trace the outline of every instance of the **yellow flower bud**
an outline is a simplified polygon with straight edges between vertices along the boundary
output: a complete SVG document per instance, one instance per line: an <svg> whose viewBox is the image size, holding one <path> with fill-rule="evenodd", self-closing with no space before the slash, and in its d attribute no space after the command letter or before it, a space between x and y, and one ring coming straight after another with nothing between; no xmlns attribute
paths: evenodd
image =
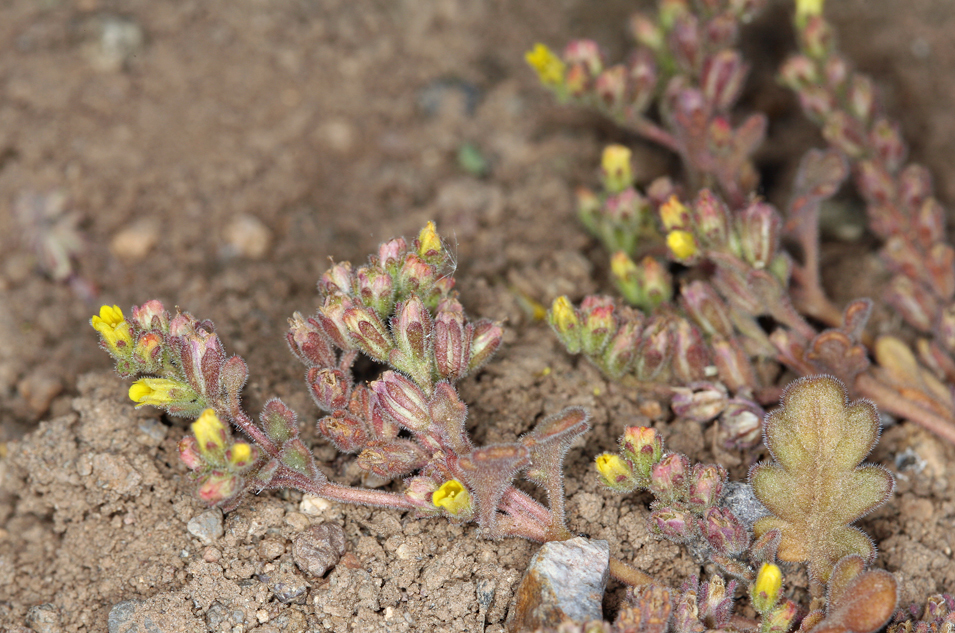
<svg viewBox="0 0 955 633"><path fill-rule="evenodd" d="M567 296L561 296L554 300L551 310L551 319L556 329L560 332L567 332L579 328L579 319L574 309Z"/></svg>
<svg viewBox="0 0 955 633"><path fill-rule="evenodd" d="M89 323L102 337L109 352L115 356L127 356L131 353L132 339L129 325L125 320L122 310L117 306L102 305L98 316L94 315Z"/></svg>
<svg viewBox="0 0 955 633"><path fill-rule="evenodd" d="M623 251L618 251L611 257L611 271L614 278L620 281L626 281L636 279L639 275L639 269L633 260Z"/></svg>
<svg viewBox="0 0 955 633"><path fill-rule="evenodd" d="M796 19L799 24L804 24L806 19L812 16L821 15L823 8L824 0L796 0Z"/></svg>
<svg viewBox="0 0 955 633"><path fill-rule="evenodd" d="M675 229L682 229L686 228L689 220L689 212L686 206L681 203L676 195L672 195L660 208L660 215L662 223L667 231L671 231Z"/></svg>
<svg viewBox="0 0 955 633"><path fill-rule="evenodd" d="M609 453L600 454L596 459L596 467L605 485L616 491L630 491L635 487L636 483L634 479L632 470L628 463L617 454Z"/></svg>
<svg viewBox="0 0 955 633"><path fill-rule="evenodd" d="M625 146L613 144L606 147L603 152L601 163L605 187L609 193L617 193L631 186L633 182L633 178L631 166L632 151Z"/></svg>
<svg viewBox="0 0 955 633"><path fill-rule="evenodd" d="M680 260L688 259L697 253L698 249L695 239L692 233L682 230L676 230L670 232L667 236L667 244L672 253Z"/></svg>
<svg viewBox="0 0 955 633"><path fill-rule="evenodd" d="M780 569L777 565L769 563L764 563L761 568L752 589L751 595L753 607L760 613L768 613L776 604L780 595L782 584L782 574Z"/></svg>
<svg viewBox="0 0 955 633"><path fill-rule="evenodd" d="M525 53L525 60L537 73L541 82L546 86L553 87L559 87L563 85L565 73L565 63L545 45L541 43L537 43L532 50Z"/></svg>
<svg viewBox="0 0 955 633"><path fill-rule="evenodd" d="M238 468L242 468L249 465L252 460L252 448L248 443L238 442L231 447L229 453L229 461L231 465Z"/></svg>
<svg viewBox="0 0 955 633"><path fill-rule="evenodd" d="M470 496L467 490L461 483L456 480L451 480L446 482L432 494L432 502L435 506L443 509L449 514L453 516L459 516L463 514L470 514L471 502Z"/></svg>
<svg viewBox="0 0 955 633"><path fill-rule="evenodd" d="M418 240L419 244L418 254L425 258L430 252L441 253L443 249L440 238L436 232L435 222L429 221L419 234Z"/></svg>
<svg viewBox="0 0 955 633"><path fill-rule="evenodd" d="M215 458L221 455L225 448L227 429L212 408L205 410L191 426L193 432L196 438L200 453L207 458Z"/></svg>
<svg viewBox="0 0 955 633"><path fill-rule="evenodd" d="M128 391L130 399L137 403L137 408L146 405L159 406L159 407L179 401L185 393L191 393L191 389L186 385L178 381L160 378L143 378L133 383Z"/></svg>

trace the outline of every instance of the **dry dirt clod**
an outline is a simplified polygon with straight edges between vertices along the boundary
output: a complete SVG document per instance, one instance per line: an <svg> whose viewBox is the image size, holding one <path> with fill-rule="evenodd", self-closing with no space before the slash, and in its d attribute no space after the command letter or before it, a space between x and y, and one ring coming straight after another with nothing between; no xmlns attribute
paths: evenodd
<svg viewBox="0 0 955 633"><path fill-rule="evenodd" d="M320 577L337 564L345 552L345 538L343 530L339 525L332 523L325 523L311 527L294 538L292 550L293 560L300 570L314 577Z"/></svg>
<svg viewBox="0 0 955 633"><path fill-rule="evenodd" d="M205 545L210 545L224 534L222 511L218 509L213 509L204 512L194 517L188 522L187 527L188 532L197 538Z"/></svg>
<svg viewBox="0 0 955 633"><path fill-rule="evenodd" d="M580 622L602 619L602 600L609 574L609 546L607 541L586 539L577 537L566 541L545 543L533 558L518 588L511 606L506 624L508 630L514 632L556 627L565 622Z"/></svg>

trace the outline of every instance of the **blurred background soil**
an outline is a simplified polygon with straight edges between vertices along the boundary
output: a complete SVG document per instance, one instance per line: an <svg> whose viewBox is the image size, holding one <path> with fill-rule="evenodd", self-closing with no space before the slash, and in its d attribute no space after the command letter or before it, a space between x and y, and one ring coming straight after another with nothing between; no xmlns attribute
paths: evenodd
<svg viewBox="0 0 955 633"><path fill-rule="evenodd" d="M252 369L245 402L253 413L270 397L280 396L308 422L317 415L283 339L287 317L315 310L315 283L331 258L361 261L382 239L414 234L431 218L453 246L462 301L471 315L505 320L508 336L496 360L461 385L474 435L480 443L510 440L568 404L589 407L596 428L569 454L567 490L571 529L610 541L611 552L671 584L703 571L680 547L648 537L643 526L648 498L614 496L598 488L589 465L595 454L613 447L625 424L655 424L671 447L699 460L719 460L739 479L760 455L713 450L711 429L673 417L567 355L527 308L528 298L548 305L555 296L610 292L604 254L576 223L572 203L573 187L594 183L600 148L609 141L635 143L638 179L645 182L675 166L672 159L588 113L556 105L525 66L521 54L537 40L558 48L573 37L594 37L616 58L626 49L625 17L641 3L575 0L293 1L6 0L0 11L0 629L46 631L500 631L513 590L536 547L523 541L482 542L470 527L367 508L338 507L292 492L251 497L234 513L205 515L174 452L186 421L132 408L87 322L103 303L128 308L154 298L214 321L227 349L244 356ZM831 0L831 12L848 55L875 76L912 144L914 156L932 169L944 203L955 204L955 21L950 0ZM907 423L889 427L873 458L897 474L899 494L862 524L881 547L877 563L898 575L906 603L955 587L955 450ZM769 199L785 202L789 178L801 152L821 140L772 80L772 69L792 46L785 3L775 1L749 32L745 48L755 64L745 104L767 110L774 121L761 162ZM827 245L828 284L840 302L881 281L869 238L849 231L850 240ZM307 526L326 521L343 526L348 553L337 568L316 579L292 564L291 540ZM305 424L302 429L331 478L356 485L360 474ZM606 602L610 614L623 591L612 583ZM462 147L485 162L462 164Z"/></svg>

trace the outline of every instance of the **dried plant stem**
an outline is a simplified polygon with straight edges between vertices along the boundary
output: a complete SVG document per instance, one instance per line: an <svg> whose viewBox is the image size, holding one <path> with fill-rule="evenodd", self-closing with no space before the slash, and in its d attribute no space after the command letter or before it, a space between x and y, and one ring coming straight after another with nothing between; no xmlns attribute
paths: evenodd
<svg viewBox="0 0 955 633"><path fill-rule="evenodd" d="M609 571L612 576L619 581L634 587L650 584L653 580L650 576L623 562L618 559L611 557L609 563Z"/></svg>
<svg viewBox="0 0 955 633"><path fill-rule="evenodd" d="M905 398L870 375L861 373L855 380L855 387L858 394L870 398L881 408L894 414L905 418L920 425L951 443L955 444L955 421L948 419L926 410L910 400Z"/></svg>

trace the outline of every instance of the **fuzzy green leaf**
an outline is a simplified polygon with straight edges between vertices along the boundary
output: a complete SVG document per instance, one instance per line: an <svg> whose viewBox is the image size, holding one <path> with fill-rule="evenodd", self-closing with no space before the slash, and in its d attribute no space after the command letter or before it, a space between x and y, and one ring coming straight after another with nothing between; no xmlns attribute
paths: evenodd
<svg viewBox="0 0 955 633"><path fill-rule="evenodd" d="M810 577L823 584L828 580L834 564L846 555L857 554L870 561L875 549L868 537L850 524L887 500L895 484L889 472L874 465L858 466L878 440L879 422L875 407L868 402L848 403L842 383L829 375L798 380L787 389L780 408L769 415L765 421L766 442L774 461L755 465L749 476L755 493L772 514L757 521L754 527L756 539L775 527L781 532L778 554L781 561L808 562Z"/></svg>

